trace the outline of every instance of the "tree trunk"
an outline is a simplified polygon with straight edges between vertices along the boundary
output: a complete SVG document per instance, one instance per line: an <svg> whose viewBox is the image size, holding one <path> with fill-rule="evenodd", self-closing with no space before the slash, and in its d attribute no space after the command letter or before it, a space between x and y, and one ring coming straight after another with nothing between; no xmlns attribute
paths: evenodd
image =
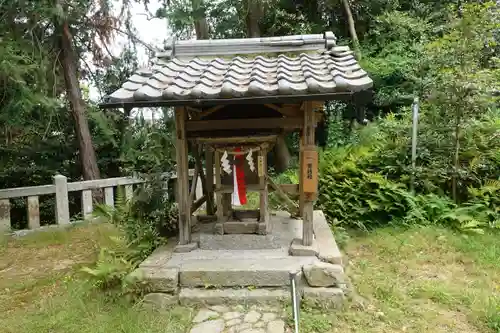
<svg viewBox="0 0 500 333"><path fill-rule="evenodd" d="M262 8L258 0L245 0L243 3L246 11L245 18L247 34L247 37L251 38L260 37L261 35L259 24L259 22L263 14Z"/></svg>
<svg viewBox="0 0 500 333"><path fill-rule="evenodd" d="M349 1L347 0L342 0L342 1L347 19L349 31L353 43L353 47L355 52L358 59L359 60L361 59L361 55L359 41L358 37L356 32L354 19L350 8Z"/></svg>
<svg viewBox="0 0 500 333"><path fill-rule="evenodd" d="M280 134L282 135L278 136L274 151L276 156L275 161L275 168L277 172L284 172L288 167L290 163L291 157L288 147L285 140L285 134Z"/></svg>
<svg viewBox="0 0 500 333"><path fill-rule="evenodd" d="M247 37L252 38L261 37L259 22L263 14L263 10L262 5L259 0L244 0L243 3L243 7L245 11L245 18L247 34ZM291 159L291 155L286 144L284 133L278 137L274 151L275 157L274 165L276 169L276 171L281 172L285 171L288 167Z"/></svg>
<svg viewBox="0 0 500 333"><path fill-rule="evenodd" d="M204 6L203 0L192 0L192 5L194 14L194 18L195 22L194 23L196 35L197 39L209 39L209 33Z"/></svg>
<svg viewBox="0 0 500 333"><path fill-rule="evenodd" d="M64 75L66 92L72 114L75 121L75 129L79 147L80 159L82 167L83 178L86 180L100 179L100 174L89 128L88 121L85 114L85 107L77 75L77 64L72 42L72 38L67 21L62 22L61 33L59 44L59 61Z"/></svg>

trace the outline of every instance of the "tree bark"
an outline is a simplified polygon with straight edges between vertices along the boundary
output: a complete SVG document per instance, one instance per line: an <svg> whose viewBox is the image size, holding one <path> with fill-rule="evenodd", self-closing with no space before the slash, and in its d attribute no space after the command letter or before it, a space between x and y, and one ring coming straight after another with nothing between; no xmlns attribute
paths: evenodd
<svg viewBox="0 0 500 333"><path fill-rule="evenodd" d="M361 58L361 56L359 40L356 32L354 19L350 8L349 1L347 0L342 0L342 1L347 19L349 32L352 40L354 50L359 61Z"/></svg>
<svg viewBox="0 0 500 333"><path fill-rule="evenodd" d="M245 16L246 27L247 33L247 37L254 38L261 37L261 33L259 25L259 22L262 17L263 13L262 5L259 0L243 0L243 7L245 11L246 9ZM274 149L275 159L274 164L276 171L281 172L285 171L288 167L291 159L291 155L287 146L285 139L284 134L279 136Z"/></svg>
<svg viewBox="0 0 500 333"><path fill-rule="evenodd" d="M196 35L197 39L209 39L209 32L203 0L192 0L192 5L194 14L194 18L195 22L194 23Z"/></svg>
<svg viewBox="0 0 500 333"><path fill-rule="evenodd" d="M274 151L275 151L275 157L276 155L275 164L275 168L277 172L284 172L288 167L290 163L291 157L288 147L285 140L285 134L282 134L278 136Z"/></svg>
<svg viewBox="0 0 500 333"><path fill-rule="evenodd" d="M77 75L77 64L72 42L72 36L70 32L68 22L64 21L60 29L59 46L59 60L64 76L66 92L70 107L75 123L75 128L77 139L79 144L80 162L81 160L83 178L86 180L100 179L100 174L89 128L88 121L85 114L85 107Z"/></svg>
<svg viewBox="0 0 500 333"><path fill-rule="evenodd" d="M246 11L245 18L247 33L247 37L251 38L260 37L261 35L259 24L259 22L263 14L262 6L260 5L258 0L246 0L243 2Z"/></svg>

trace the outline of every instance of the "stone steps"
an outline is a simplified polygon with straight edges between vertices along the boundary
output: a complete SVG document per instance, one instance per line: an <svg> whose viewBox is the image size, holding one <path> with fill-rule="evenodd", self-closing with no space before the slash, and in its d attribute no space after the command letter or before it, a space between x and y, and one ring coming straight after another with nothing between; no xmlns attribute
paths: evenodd
<svg viewBox="0 0 500 333"><path fill-rule="evenodd" d="M291 300L291 294L290 289L286 288L246 289L245 288L239 289L213 289L191 288L181 288L178 297L179 304L183 306L196 306L200 304L211 305L261 305L265 304L270 305L277 305L290 304ZM339 288L323 288L299 287L299 291L303 300L315 305L321 306L325 308L340 308L344 305L345 299L343 290Z"/></svg>
<svg viewBox="0 0 500 333"><path fill-rule="evenodd" d="M287 256L270 258L265 256L255 257L233 256L233 259L221 259L219 258L210 260L202 259L184 260L179 263L179 285L182 287L243 287L251 286L256 287L281 287L289 285L289 271L300 271L303 266L320 261L315 257L293 257Z"/></svg>
<svg viewBox="0 0 500 333"><path fill-rule="evenodd" d="M207 234L204 233L199 235L197 240L199 241L199 248L203 250L253 250L274 249L278 249L284 247L289 247L291 240L279 235L265 235L243 234L227 234L223 235Z"/></svg>
<svg viewBox="0 0 500 333"><path fill-rule="evenodd" d="M277 305L290 300L290 291L286 289L256 289L252 290L246 289L213 289L213 290L197 288L181 288L179 295L179 303L183 306L190 306L202 304L211 305L231 305L235 304L242 305L264 304Z"/></svg>
<svg viewBox="0 0 500 333"><path fill-rule="evenodd" d="M181 267L185 262L195 260L239 260L243 258L246 259L260 259L264 258L273 259L278 259L288 257L288 248L281 248L279 249L257 250L196 250L186 253L173 253L168 262L166 262L167 267Z"/></svg>

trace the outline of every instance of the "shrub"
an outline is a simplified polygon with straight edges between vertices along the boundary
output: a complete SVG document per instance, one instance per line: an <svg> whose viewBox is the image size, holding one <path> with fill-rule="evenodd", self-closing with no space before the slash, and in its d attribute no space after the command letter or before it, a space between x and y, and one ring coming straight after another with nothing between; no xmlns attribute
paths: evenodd
<svg viewBox="0 0 500 333"><path fill-rule="evenodd" d="M152 177L143 186L139 187L131 200L126 200L122 190L118 190L115 202L115 206L99 205L94 209L94 215L105 222L113 224L123 231L123 237L113 239L113 248L101 248L95 267L85 267L81 270L91 277L96 287L111 292L110 295L135 295L140 289L134 288L138 282L137 278L130 274L154 249L166 242L164 235L171 232L177 220L177 210L163 190L164 179Z"/></svg>

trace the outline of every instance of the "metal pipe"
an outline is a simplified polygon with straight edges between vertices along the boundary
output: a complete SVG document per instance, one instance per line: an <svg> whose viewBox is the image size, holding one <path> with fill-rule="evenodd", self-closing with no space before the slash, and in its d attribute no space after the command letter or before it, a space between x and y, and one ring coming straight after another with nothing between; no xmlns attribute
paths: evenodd
<svg viewBox="0 0 500 333"><path fill-rule="evenodd" d="M300 272L290 272L291 297L292 299L292 307L294 322L294 331L295 333L299 333L300 308L300 296L298 292L297 281L297 277L300 276Z"/></svg>
<svg viewBox="0 0 500 333"><path fill-rule="evenodd" d="M412 167L411 182L410 187L412 192L414 192L414 187L416 168L416 164L417 142L418 127L419 109L419 98L415 96L412 106L413 115L412 134L412 155L411 159Z"/></svg>

